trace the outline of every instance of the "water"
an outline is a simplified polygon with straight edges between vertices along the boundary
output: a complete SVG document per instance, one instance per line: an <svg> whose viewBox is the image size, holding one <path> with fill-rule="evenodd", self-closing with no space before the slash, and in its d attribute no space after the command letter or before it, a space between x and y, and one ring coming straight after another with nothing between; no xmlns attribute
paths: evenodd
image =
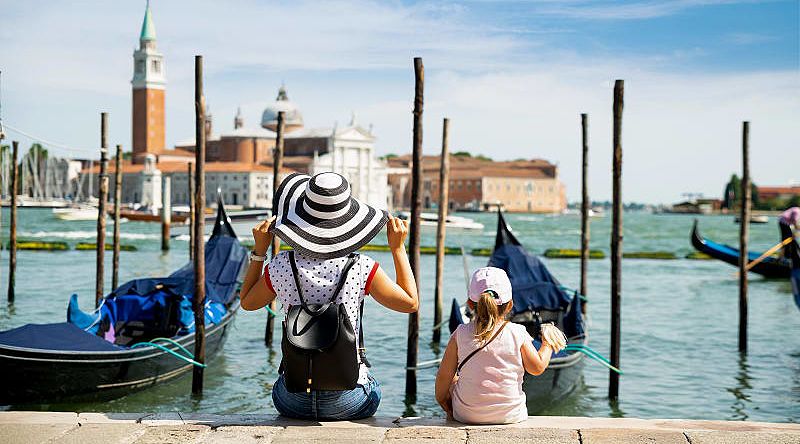
<svg viewBox="0 0 800 444"><path fill-rule="evenodd" d="M567 401L541 413L551 415L611 416L780 421L800 422L800 323L800 313L793 303L789 282L750 276L750 351L745 358L737 352L738 294L735 268L717 261L680 261L624 260L623 271L621 385L619 402L611 406L606 398L608 371L588 360L583 384ZM197 411L223 413L274 413L269 392L280 360L279 350L269 351L263 346L265 311L239 313L222 355L206 371L205 395L198 401L190 397L190 378L186 377L109 402L13 406L22 409L131 412ZM56 322L64 319L68 295L78 292L83 309L91 308L94 288L94 252L18 252L17 301L14 306L0 305L0 331L31 322ZM367 301L365 328L368 351L374 374L383 384L383 399L378 415L396 416L404 414L442 416L433 396L435 369L420 370L418 403L408 406L404 404L404 388L407 317ZM160 253L159 225L128 221L122 225L123 242L138 246L138 252L122 252L120 278L123 282L133 278L168 274L187 260L187 242L173 240L170 254ZM689 242L691 216L625 213L624 250L674 250L680 257L693 250ZM579 217L573 216L511 215L507 219L529 251L540 253L547 248L573 248L579 245ZM589 283L590 345L608 356L609 330L609 260L590 260ZM20 209L19 237L72 242L92 240L95 222L61 222L51 217L49 210ZM422 260L422 291L420 361L432 359L442 350L429 344L432 315L434 256L423 255ZM447 244L469 249L493 246L496 218L491 214L466 215L487 225L482 233L449 232ZM739 229L729 216L704 216L699 219L704 236L736 245ZM445 269L446 305L452 297L465 298L465 283L461 256L447 256ZM751 248L762 251L780 240L774 219L769 225L751 225ZM579 260L547 260L548 268L567 286L578 286ZM610 219L593 219L591 248L608 251ZM389 253L370 253L393 275ZM0 275L5 286L8 254L2 253ZM423 231L423 245L434 245L434 230ZM487 258L468 257L472 269L484 264ZM386 243L381 236L374 243Z"/></svg>

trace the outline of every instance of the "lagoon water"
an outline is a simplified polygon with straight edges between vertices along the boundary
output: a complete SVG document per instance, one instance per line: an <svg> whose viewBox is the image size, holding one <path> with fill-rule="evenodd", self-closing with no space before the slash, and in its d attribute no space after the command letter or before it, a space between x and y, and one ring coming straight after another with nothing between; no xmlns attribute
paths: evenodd
<svg viewBox="0 0 800 444"><path fill-rule="evenodd" d="M540 413L548 415L613 416L780 421L800 422L800 312L793 302L789 281L764 279L751 273L749 353L744 357L737 352L738 296L735 268L717 261L628 259L623 264L621 382L620 401L612 406L606 398L608 371L587 359L582 386L564 402ZM0 409L136 412L196 411L222 413L274 413L269 392L280 361L280 349L268 350L262 345L266 311L239 313L221 356L207 368L204 397L191 399L189 376L109 402L5 406ZM93 305L94 251L40 252L19 251L16 302L12 307L0 302L0 331L29 323L61 322L64 318L69 295L77 292L84 310ZM378 415L442 415L433 397L434 368L420 370L418 403L406 406L403 395L407 318L367 301L365 320L368 354L384 394ZM122 252L120 280L168 274L187 260L187 242L174 239L170 253L161 254L159 225L128 221L122 225L122 242L139 247L137 252ZM675 251L680 258L692 250L689 239L692 216L628 213L624 214L624 251L658 250ZM579 217L511 214L508 221L529 251L541 253L547 248L575 248L579 246ZM609 260L590 260L588 297L590 346L607 356L609 347ZM21 209L19 213L19 239L94 241L95 222L58 222L47 209ZM420 361L434 359L442 349L430 344L435 257L422 255ZM494 214L470 214L487 227L481 232L449 231L446 244L467 249L492 247L496 221ZM738 228L731 216L701 216L700 225L704 235L718 241L737 244ZM464 299L465 286L462 256L447 256L445 272L446 308L452 297ZM579 260L551 259L546 262L552 273L567 286L578 287ZM762 250L780 240L774 218L766 225L751 225L751 249ZM591 248L609 251L610 217L591 220ZM5 296L8 253L1 252L0 289ZM394 275L389 253L369 253ZM423 231L423 245L434 245L434 229ZM472 269L485 264L487 257L467 257ZM7 235L7 211L3 211L3 240ZM374 243L386 244L383 233ZM110 283L110 254L107 269Z"/></svg>

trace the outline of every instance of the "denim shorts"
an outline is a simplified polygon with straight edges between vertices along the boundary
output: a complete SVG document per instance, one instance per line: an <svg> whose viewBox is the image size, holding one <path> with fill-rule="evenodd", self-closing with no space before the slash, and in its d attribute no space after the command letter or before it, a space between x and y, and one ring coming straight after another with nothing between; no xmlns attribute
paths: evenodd
<svg viewBox="0 0 800 444"><path fill-rule="evenodd" d="M381 393L380 384L370 375L365 385L359 385L352 390L336 391L329 391L313 390L309 393L303 392L292 393L287 390L283 375L280 375L274 385L272 391L272 399L277 410L281 415L292 418L314 420L353 420L371 417L376 413L381 400Z"/></svg>

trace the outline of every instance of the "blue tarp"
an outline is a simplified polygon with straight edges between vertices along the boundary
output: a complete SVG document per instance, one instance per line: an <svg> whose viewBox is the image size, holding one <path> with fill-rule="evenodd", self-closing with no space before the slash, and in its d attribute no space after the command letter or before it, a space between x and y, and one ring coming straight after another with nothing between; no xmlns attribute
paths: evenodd
<svg viewBox="0 0 800 444"><path fill-rule="evenodd" d="M513 312L518 313L530 310L565 310L569 305L572 298L561 289L560 284L550 273L541 261L535 256L528 253L521 245L507 244L497 246L489 261L488 266L500 268L506 271L512 284L514 306Z"/></svg>
<svg viewBox="0 0 800 444"><path fill-rule="evenodd" d="M118 351L122 349L98 336L88 334L74 324L66 323L42 324L28 324L11 330L0 332L0 344L9 346L51 350L70 351Z"/></svg>

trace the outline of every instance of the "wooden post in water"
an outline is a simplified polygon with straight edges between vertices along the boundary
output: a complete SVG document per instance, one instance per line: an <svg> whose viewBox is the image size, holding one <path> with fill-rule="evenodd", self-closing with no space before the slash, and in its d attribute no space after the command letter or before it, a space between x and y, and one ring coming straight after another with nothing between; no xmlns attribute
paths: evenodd
<svg viewBox="0 0 800 444"><path fill-rule="evenodd" d="M106 239L106 207L109 184L109 180L107 172L108 161L107 140L107 135L108 115L104 111L101 115L101 147L100 172L98 178L99 182L98 201L97 232L96 251L96 287L95 298L96 306L99 306L100 302L104 296L104 258Z"/></svg>
<svg viewBox="0 0 800 444"><path fill-rule="evenodd" d="M122 157L122 146L119 144L116 145L115 172L115 179L114 202L115 202L114 213L113 244L112 271L112 291L118 287L119 268L120 248L120 226L121 204L122 173L121 169Z"/></svg>
<svg viewBox="0 0 800 444"><path fill-rule="evenodd" d="M273 181L272 185L273 201L277 190L280 184L280 170L282 169L284 145L285 117L284 111L279 111L277 116L276 141L273 151ZM267 347L271 347L273 342L275 317L273 313L278 308L274 299L269 305L265 330L264 342ZM272 258L276 257L280 251L280 241L278 237L274 235L272 245Z"/></svg>
<svg viewBox="0 0 800 444"><path fill-rule="evenodd" d="M415 93L413 113L413 132L412 165L409 241L409 258L412 271L417 283L417 289L419 295L420 237L420 225L422 174L423 113L424 71L423 63L421 57L414 57L415 83ZM405 390L406 402L410 404L416 402L417 388L416 370L418 351L419 323L419 311L409 314L408 323L408 329Z"/></svg>
<svg viewBox="0 0 800 444"><path fill-rule="evenodd" d="M195 283L193 305L195 323L194 356L195 361L205 363L205 315L204 311L205 297L205 271L204 234L205 182L204 174L206 141L205 134L205 102L203 94L203 57L198 55L195 58L195 90L196 132L194 230L194 269ZM203 391L203 367L193 365L192 394L201 395Z"/></svg>
<svg viewBox="0 0 800 444"><path fill-rule="evenodd" d="M445 242L446 220L448 212L449 198L449 154L448 150L449 134L449 119L444 117L443 122L442 144L439 177L439 200L437 232L436 257L435 295L434 308L434 327L432 340L435 344L439 344L441 339L441 330L443 298L443 273L445 257Z"/></svg>
<svg viewBox="0 0 800 444"><path fill-rule="evenodd" d="M167 176L163 176L162 183L162 198L161 221L161 251L169 251L170 247L171 204L171 177Z"/></svg>
<svg viewBox="0 0 800 444"><path fill-rule="evenodd" d="M621 330L620 323L621 305L622 251L622 209L621 181L622 169L622 144L621 140L624 87L624 80L615 80L613 106L613 153L612 180L613 184L612 201L611 267L611 336L610 357L611 363L615 368L620 368L620 336ZM613 401L618 400L619 388L619 374L609 369L609 399Z"/></svg>
<svg viewBox="0 0 800 444"><path fill-rule="evenodd" d="M12 145L11 180L10 193L10 221L9 244L9 259L8 302L13 304L15 297L15 282L17 238L16 234L17 222L17 191L19 179L17 166L18 152L18 142L13 140Z"/></svg>
<svg viewBox="0 0 800 444"><path fill-rule="evenodd" d="M194 228L194 192L195 194L194 186L193 167L193 163L189 161L187 168L188 203L189 211L189 261L193 260L194 256L194 239L195 235Z"/></svg>
<svg viewBox="0 0 800 444"><path fill-rule="evenodd" d="M748 323L748 273L746 268L748 261L748 244L750 217L751 191L749 165L749 121L744 121L742 128L742 166L743 170L741 184L741 193L742 197L740 219L740 244L739 267L739 323L738 350L743 353L747 351Z"/></svg>
<svg viewBox="0 0 800 444"><path fill-rule="evenodd" d="M581 214L581 258L580 281L580 294L586 296L587 294L587 276L588 268L590 232L589 219L590 204L588 190L588 115L584 113L581 114L582 137L582 191ZM581 299L581 313L586 314L586 299Z"/></svg>

